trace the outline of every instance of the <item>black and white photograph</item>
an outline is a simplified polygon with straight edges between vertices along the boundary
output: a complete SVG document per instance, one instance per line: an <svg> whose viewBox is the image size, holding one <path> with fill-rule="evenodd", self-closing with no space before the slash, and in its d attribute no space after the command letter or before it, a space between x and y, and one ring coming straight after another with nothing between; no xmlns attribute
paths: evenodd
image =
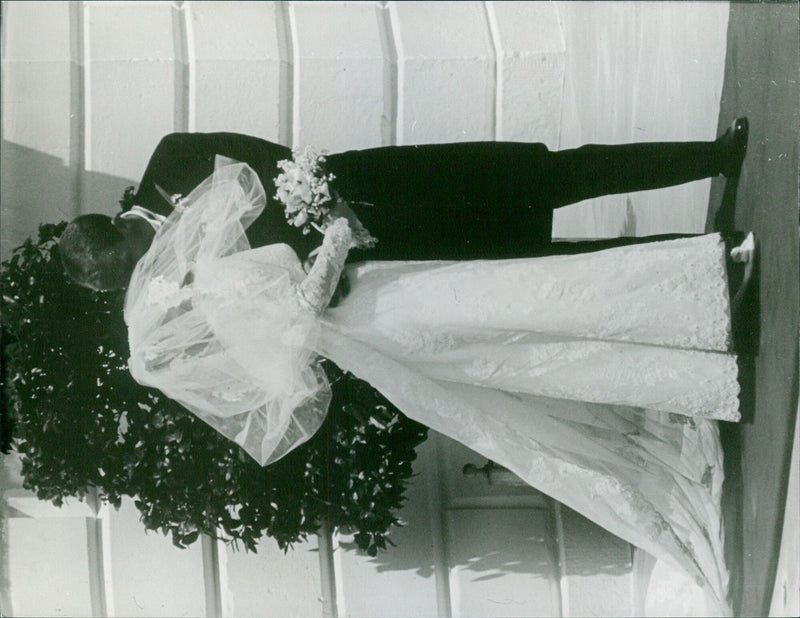
<svg viewBox="0 0 800 618"><path fill-rule="evenodd" d="M0 214L0 617L404 618L642 616L796 616L800 614L800 440L798 431L800 356L800 3L701 1L326 1L6 0L0 3L0 125L2 132Z"/></svg>

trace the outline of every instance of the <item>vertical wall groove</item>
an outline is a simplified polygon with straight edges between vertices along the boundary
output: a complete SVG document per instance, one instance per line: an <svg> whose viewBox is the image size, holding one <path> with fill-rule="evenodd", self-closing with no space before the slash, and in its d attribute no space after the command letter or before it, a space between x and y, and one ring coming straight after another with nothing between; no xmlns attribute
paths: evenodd
<svg viewBox="0 0 800 618"><path fill-rule="evenodd" d="M389 32L393 43L392 47L395 60L395 95L394 112L395 116L394 129L394 144L399 145L404 145L404 96L405 74L405 52L403 48L399 16L397 12L397 7L395 2L387 2Z"/></svg>
<svg viewBox="0 0 800 618"><path fill-rule="evenodd" d="M493 120L493 137L495 141L501 141L503 138L503 81L504 77L503 73L504 55L494 4L491 0L487 0L484 5L492 43L493 47L495 63L494 68L495 96L492 110Z"/></svg>
<svg viewBox="0 0 800 618"><path fill-rule="evenodd" d="M568 65L566 61L567 54L572 50L567 50L562 14L558 3L554 3L554 10L557 18L561 43L561 47L564 51L565 59L565 64L561 83L559 124L556 139L557 143L555 145L556 149L561 149L562 137L564 129L566 112L566 106L564 103L566 96L566 86L569 76L567 75Z"/></svg>
<svg viewBox="0 0 800 618"><path fill-rule="evenodd" d="M111 534L109 508L108 504L103 504L98 507L98 518L100 537L101 542L100 546L102 561L103 587L107 616L111 617L116 616L114 595L113 590L113 580L111 546Z"/></svg>
<svg viewBox="0 0 800 618"><path fill-rule="evenodd" d="M192 7L192 2L187 1L183 3L182 17L183 15L183 31L185 39L184 55L185 63L185 83L186 127L187 131L192 132L196 131L196 122L197 116L196 112L197 94L196 71L196 51L193 22Z"/></svg>
<svg viewBox="0 0 800 618"><path fill-rule="evenodd" d="M444 480L440 435L434 434L429 437L433 444L430 456L426 463L425 477L429 512L433 559L434 563L436 596L438 618L452 618L451 586L447 553L447 530L445 505L443 505L441 484Z"/></svg>
<svg viewBox="0 0 800 618"><path fill-rule="evenodd" d="M108 505L102 503L96 489L92 489L86 497L86 503L91 509L93 515L86 518L87 541L87 549L89 568L89 584L93 615L101 617L115 617L113 586L111 564L110 524L109 520Z"/></svg>
<svg viewBox="0 0 800 618"><path fill-rule="evenodd" d="M69 190L70 202L70 213L62 213L65 217L73 218L81 213L81 204L82 200L81 181L82 173L85 168L83 123L85 119L85 71L83 61L84 10L81 2L71 2L69 8L70 30L70 131L69 154L70 184Z"/></svg>
<svg viewBox="0 0 800 618"><path fill-rule="evenodd" d="M9 524L9 519L4 512L4 516L0 518L0 548L3 548L0 552L0 596L3 600L3 608L7 615L11 616L15 615L15 610L12 604L10 567L11 565L8 549L10 545ZM4 509L7 507L3 504Z"/></svg>
<svg viewBox="0 0 800 618"><path fill-rule="evenodd" d="M8 12L8 8L4 2L2 8L5 8L5 19L1 19L3 17L0 13L0 58L7 59L7 40L8 42L7 34ZM0 136L4 137L4 127L0 126Z"/></svg>
<svg viewBox="0 0 800 618"><path fill-rule="evenodd" d="M86 529L89 592L93 616L100 617L109 615L107 610L106 599L103 582L102 533L99 520L95 517L87 517L85 521Z"/></svg>
<svg viewBox="0 0 800 618"><path fill-rule="evenodd" d="M333 581L335 593L335 606L337 618L349 616L345 591L343 572L343 553L348 550L342 548L339 542L340 538L338 532L332 535L332 554L331 558L333 566Z"/></svg>
<svg viewBox="0 0 800 618"><path fill-rule="evenodd" d="M387 146L397 144L397 117L398 95L398 56L395 38L392 27L392 22L387 2L381 2L378 12L378 26L382 45L384 69L384 83L383 100L384 110L381 130L382 136L382 144Z"/></svg>
<svg viewBox="0 0 800 618"><path fill-rule="evenodd" d="M322 601L322 614L323 618L338 618L337 591L335 571L333 543L333 536L331 528L328 521L323 521L317 533L321 585Z"/></svg>
<svg viewBox="0 0 800 618"><path fill-rule="evenodd" d="M301 74L299 42L299 38L297 30L297 21L295 7L293 2L289 2L287 8L289 29L288 30L291 48L292 86L291 112L292 122L291 147L297 147L300 145L300 86Z"/></svg>
<svg viewBox="0 0 800 618"><path fill-rule="evenodd" d="M565 618L570 617L569 588L566 567L566 555L564 541L564 531L561 505L557 500L552 500L552 504L558 552L559 578L559 587L561 603L561 616Z"/></svg>
<svg viewBox="0 0 800 618"><path fill-rule="evenodd" d="M92 169L93 165L92 156L92 85L91 58L91 38L90 34L91 8L89 2L80 2L77 10L79 18L79 45L82 82L79 87L82 115L77 115L77 122L82 123L77 132L80 136L78 147L80 152L78 172L79 176L78 183L79 210L82 210L82 204L88 194L86 184L88 178L86 172Z"/></svg>
<svg viewBox="0 0 800 618"><path fill-rule="evenodd" d="M290 147L294 145L293 139L294 111L294 83L295 79L294 54L294 47L292 35L292 27L289 6L287 2L276 2L274 5L276 13L277 35L279 50L279 97L278 101L279 109L279 134L278 139L280 143Z"/></svg>
<svg viewBox="0 0 800 618"><path fill-rule="evenodd" d="M220 587L219 551L217 540L207 535L203 534L201 537L201 544L203 571L205 602L206 618L221 618L223 614L222 609L223 606L220 591Z"/></svg>
<svg viewBox="0 0 800 618"><path fill-rule="evenodd" d="M189 106L189 82L187 33L185 19L185 3L181 2L172 5L172 16L174 71L174 97L173 130L179 132L185 132L189 130L188 110Z"/></svg>

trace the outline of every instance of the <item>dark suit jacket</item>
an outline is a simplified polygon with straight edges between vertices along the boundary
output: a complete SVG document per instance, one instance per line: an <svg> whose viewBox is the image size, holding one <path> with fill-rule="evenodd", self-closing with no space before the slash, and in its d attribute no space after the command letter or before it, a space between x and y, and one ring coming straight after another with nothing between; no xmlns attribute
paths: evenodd
<svg viewBox="0 0 800 618"><path fill-rule="evenodd" d="M337 175L332 186L349 202L364 225L379 240L375 249L352 251L351 260L462 259L524 257L548 252L553 211L542 196L547 186L546 162L549 151L541 144L482 142L419 146L385 147L327 155L327 170ZM319 234L304 235L286 222L282 205L274 199L278 160L292 158L289 148L260 139L234 133L175 133L162 138L148 164L133 202L160 214L169 214L171 207L155 188L157 184L169 194L187 195L213 171L215 154L248 163L258 175L268 196L265 211L246 232L253 247L281 242L291 245L303 260L320 242Z"/></svg>
<svg viewBox="0 0 800 618"><path fill-rule="evenodd" d="M164 137L153 152L132 203L166 216L173 208L157 190L156 184L171 195L176 193L186 196L198 185L213 172L215 155L222 155L248 164L254 169L265 188L267 203L265 210L247 230L247 236L253 247L282 242L293 247L303 260L314 246L319 244L320 238L306 235L286 222L282 205L273 198L275 193L274 178L278 174L277 161L291 157L291 149L256 138L229 133L196 134L176 133Z"/></svg>

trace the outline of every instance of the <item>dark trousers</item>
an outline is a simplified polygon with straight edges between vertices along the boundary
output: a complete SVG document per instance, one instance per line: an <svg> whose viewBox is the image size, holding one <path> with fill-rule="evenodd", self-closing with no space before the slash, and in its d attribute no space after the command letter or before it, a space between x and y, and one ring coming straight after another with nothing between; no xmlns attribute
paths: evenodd
<svg viewBox="0 0 800 618"><path fill-rule="evenodd" d="M541 143L480 142L379 148L328 155L327 170L337 175L333 186L350 202L362 222L380 240L374 250L353 252L353 260L454 259L508 258L592 251L608 247L679 236L672 235L655 238L631 238L573 243L551 243L552 213L555 208L600 196L666 187L717 175L721 170L721 152L717 142L679 142L614 145L588 145L576 149L551 152Z"/></svg>

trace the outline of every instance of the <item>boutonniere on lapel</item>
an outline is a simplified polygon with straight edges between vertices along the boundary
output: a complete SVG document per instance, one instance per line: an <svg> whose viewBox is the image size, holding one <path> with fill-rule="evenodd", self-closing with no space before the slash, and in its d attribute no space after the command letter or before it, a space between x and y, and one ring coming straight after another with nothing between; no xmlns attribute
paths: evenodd
<svg viewBox="0 0 800 618"><path fill-rule="evenodd" d="M284 205L286 220L292 226L301 228L303 234L309 234L313 229L323 234L329 225L340 216L345 216L349 221L353 234L353 246L360 248L373 248L377 241L358 220L345 201L341 199L334 190L333 194L329 185L335 178L335 174L325 173L325 156L316 152L312 147L304 149L293 149L291 160L281 160L277 164L281 171L274 181L278 191L274 197Z"/></svg>

